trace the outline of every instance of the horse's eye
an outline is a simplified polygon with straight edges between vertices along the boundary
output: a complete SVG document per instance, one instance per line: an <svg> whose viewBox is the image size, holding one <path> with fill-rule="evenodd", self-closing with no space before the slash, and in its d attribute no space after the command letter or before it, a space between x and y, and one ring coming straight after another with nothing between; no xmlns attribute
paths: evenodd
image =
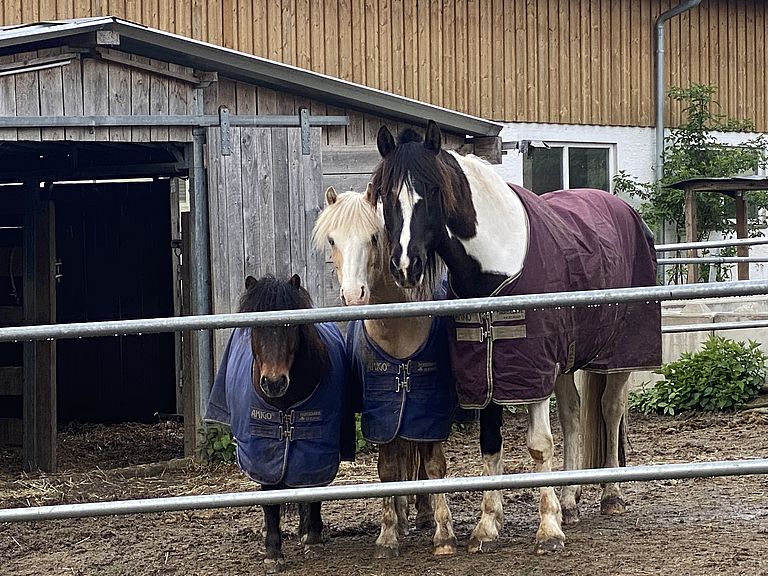
<svg viewBox="0 0 768 576"><path fill-rule="evenodd" d="M333 239L332 238L328 238L328 241L331 247L335 246L335 243Z"/></svg>

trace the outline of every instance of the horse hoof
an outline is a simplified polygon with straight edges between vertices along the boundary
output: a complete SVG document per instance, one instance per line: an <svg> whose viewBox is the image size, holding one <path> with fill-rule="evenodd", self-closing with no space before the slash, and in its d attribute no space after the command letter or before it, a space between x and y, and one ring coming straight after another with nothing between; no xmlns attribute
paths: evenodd
<svg viewBox="0 0 768 576"><path fill-rule="evenodd" d="M444 543L435 546L433 550L433 555L438 556L447 556L456 554L457 550L456 541L454 537L448 541Z"/></svg>
<svg viewBox="0 0 768 576"><path fill-rule="evenodd" d="M284 569L284 558L272 559L268 559L268 558L264 560L264 566L266 574L276 574L282 572Z"/></svg>
<svg viewBox="0 0 768 576"><path fill-rule="evenodd" d="M498 540L480 540L472 536L469 541L468 547L468 551L470 554L479 553L484 553L493 552L498 546Z"/></svg>
<svg viewBox="0 0 768 576"><path fill-rule="evenodd" d="M578 508L562 508L562 525L573 525L577 524L580 520L580 514Z"/></svg>
<svg viewBox="0 0 768 576"><path fill-rule="evenodd" d="M560 539L554 538L550 538L550 539L535 543L535 555L541 555L559 553L564 550L564 541Z"/></svg>
<svg viewBox="0 0 768 576"><path fill-rule="evenodd" d="M311 560L320 558L322 556L323 548L323 544L304 544L304 558Z"/></svg>
<svg viewBox="0 0 768 576"><path fill-rule="evenodd" d="M618 515L626 513L626 504L622 498L615 496L609 496L601 500L601 514L606 515Z"/></svg>
<svg viewBox="0 0 768 576"><path fill-rule="evenodd" d="M390 559L395 558L399 556L399 549L396 547L390 547L379 545L377 544L375 548L375 559Z"/></svg>

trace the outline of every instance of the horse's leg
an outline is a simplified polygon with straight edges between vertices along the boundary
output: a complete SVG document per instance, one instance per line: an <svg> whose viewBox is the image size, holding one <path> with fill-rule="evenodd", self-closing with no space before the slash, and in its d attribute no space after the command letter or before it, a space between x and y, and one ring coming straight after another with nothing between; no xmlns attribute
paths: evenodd
<svg viewBox="0 0 768 576"><path fill-rule="evenodd" d="M304 548L304 553L305 557L313 559L319 557L322 550L323 542L322 536L323 526L321 515L321 502L299 503L300 525L300 538Z"/></svg>
<svg viewBox="0 0 768 576"><path fill-rule="evenodd" d="M375 544L375 558L390 558L397 557L399 553L398 544L398 517L396 507L396 497L389 496L382 499L382 516L380 533ZM397 440L389 443L380 445L378 452L378 472L381 482L389 482L398 480L399 473L398 452Z"/></svg>
<svg viewBox="0 0 768 576"><path fill-rule="evenodd" d="M415 523L417 530L430 529L434 526L435 514L432 495L426 494L420 494L416 496L416 507L417 513ZM413 463L418 469L414 479L424 480L430 477L427 472L424 454L424 445L420 442L414 451L415 459Z"/></svg>
<svg viewBox="0 0 768 576"><path fill-rule="evenodd" d="M536 472L551 472L554 447L550 424L549 407L549 398L547 400L528 405L527 447L535 463ZM540 490L540 525L535 537L536 543L534 551L538 554L563 551L565 536L561 528L562 518L560 504L553 488L543 486Z"/></svg>
<svg viewBox="0 0 768 576"><path fill-rule="evenodd" d="M555 391L559 419L563 433L564 449L564 470L575 470L581 467L581 435L580 412L580 398L574 382L574 374L560 374L556 380ZM562 509L563 525L576 524L579 520L578 501L580 497L580 486L574 485L562 487L560 499Z"/></svg>
<svg viewBox="0 0 768 576"><path fill-rule="evenodd" d="M604 466L608 468L623 465L620 461L620 451L623 447L624 439L622 428L622 423L625 417L627 400L629 372L607 374L606 386L601 402L606 432L606 460ZM603 485L603 493L601 499L601 513L611 515L624 513L626 509L619 484L611 482Z"/></svg>
<svg viewBox="0 0 768 576"><path fill-rule="evenodd" d="M503 473L503 449L501 431L503 407L491 402L487 407L480 411L480 445L483 463L483 475L497 475ZM484 492L481 507L481 518L471 534L468 549L469 553L482 552L484 543L494 541L498 539L503 520L503 510L501 494L498 490Z"/></svg>
<svg viewBox="0 0 768 576"><path fill-rule="evenodd" d="M419 463L418 460L418 449L415 443L398 437L392 443L395 448L395 461L397 465L397 481L402 481L415 480L417 476ZM397 518L398 536L405 536L409 534L409 509L411 496L395 496L395 509Z"/></svg>
<svg viewBox="0 0 768 576"><path fill-rule="evenodd" d="M284 559L282 551L282 537L280 525L280 505L262 505L265 522L265 529L266 533L265 540L266 555L264 561L264 565L266 573L271 574L281 572L284 567Z"/></svg>
<svg viewBox="0 0 768 576"><path fill-rule="evenodd" d="M452 524L452 517L445 494L434 494L434 521L436 529L433 540L434 546L433 551L434 555L450 555L456 553L456 540ZM429 479L435 479L444 478L446 474L446 463L442 442L424 442L418 444L420 457L426 474Z"/></svg>

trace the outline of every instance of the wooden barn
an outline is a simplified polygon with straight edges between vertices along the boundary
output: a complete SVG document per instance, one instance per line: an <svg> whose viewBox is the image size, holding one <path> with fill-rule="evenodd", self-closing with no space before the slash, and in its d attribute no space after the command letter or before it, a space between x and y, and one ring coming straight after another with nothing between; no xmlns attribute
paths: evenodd
<svg viewBox="0 0 768 576"><path fill-rule="evenodd" d="M376 162L375 135L382 123L396 129L436 120L444 130L449 146L500 159L499 124L382 91L110 17L101 17L0 27L0 326L141 318L232 311L246 275L299 273L319 306L338 304L332 271L324 255L313 252L309 235L327 186L363 189ZM56 469L56 425L68 422L152 421L160 414L184 414L187 453L191 453L213 373L226 331L78 339L0 344L0 445L23 445L24 468Z"/></svg>

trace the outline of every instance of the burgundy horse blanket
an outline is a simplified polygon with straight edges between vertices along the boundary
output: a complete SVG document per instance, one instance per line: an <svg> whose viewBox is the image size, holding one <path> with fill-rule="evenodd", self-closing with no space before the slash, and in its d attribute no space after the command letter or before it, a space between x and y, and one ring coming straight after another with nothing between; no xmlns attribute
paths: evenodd
<svg viewBox="0 0 768 576"><path fill-rule="evenodd" d="M283 484L294 488L326 485L334 479L341 459L354 459L354 415L348 408L346 400L349 396L349 365L346 357L343 338L334 323L316 324L321 338L326 345L330 360L329 372L308 397L285 411L278 410L256 393L252 377L253 356L250 343L250 329L240 328L233 331L212 388L205 420L229 425L236 442L237 463L241 470L253 480L263 485Z"/></svg>
<svg viewBox="0 0 768 576"><path fill-rule="evenodd" d="M582 369L605 373L657 368L661 363L661 308L659 302L652 302L483 313L454 317L450 349L460 405L465 408L483 408L491 401L502 404L519 404L539 401L551 396L557 375ZM649 286L656 286L656 257L652 235L634 209L620 199L604 191L585 189L555 191L539 196L519 186L509 184L512 190L520 199L528 215L529 245L521 272L503 282L493 296Z"/></svg>
<svg viewBox="0 0 768 576"><path fill-rule="evenodd" d="M373 443L389 443L397 437L414 441L443 441L449 436L457 403L455 388L449 362L446 322L445 318L434 318L427 339L418 351L406 359L394 359L368 337L361 320L350 323L347 333L347 351L352 363L353 371L362 384L363 394L363 409L361 419L361 427L364 438Z"/></svg>

